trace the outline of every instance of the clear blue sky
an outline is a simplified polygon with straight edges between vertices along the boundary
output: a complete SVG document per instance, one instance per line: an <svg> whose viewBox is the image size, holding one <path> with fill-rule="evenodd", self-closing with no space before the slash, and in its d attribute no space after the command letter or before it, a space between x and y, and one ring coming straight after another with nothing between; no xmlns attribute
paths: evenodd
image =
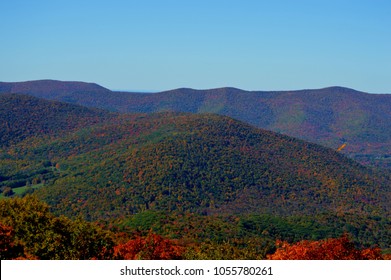
<svg viewBox="0 0 391 280"><path fill-rule="evenodd" d="M0 4L0 81L20 81L42 79L72 80L94 82L111 89L144 90L163 90L181 87L190 87L200 89L231 86L249 90L276 90L314 88L338 85L375 93L391 93L391 0L322 0L316 1L252 0L223 1L205 0L123 0L92 1L84 0L36 0L32 1L2 0Z"/></svg>

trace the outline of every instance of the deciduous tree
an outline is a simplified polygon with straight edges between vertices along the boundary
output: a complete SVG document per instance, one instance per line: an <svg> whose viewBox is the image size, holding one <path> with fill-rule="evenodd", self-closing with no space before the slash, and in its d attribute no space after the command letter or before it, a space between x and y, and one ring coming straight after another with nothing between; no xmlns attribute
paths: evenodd
<svg viewBox="0 0 391 280"><path fill-rule="evenodd" d="M275 260L370 260L368 259L375 260L383 259L379 248L367 249L362 250L356 249L354 243L350 241L347 235L345 235L339 238L334 238L317 241L302 241L294 244L278 241L277 244L278 248L274 254L268 256L268 259Z"/></svg>

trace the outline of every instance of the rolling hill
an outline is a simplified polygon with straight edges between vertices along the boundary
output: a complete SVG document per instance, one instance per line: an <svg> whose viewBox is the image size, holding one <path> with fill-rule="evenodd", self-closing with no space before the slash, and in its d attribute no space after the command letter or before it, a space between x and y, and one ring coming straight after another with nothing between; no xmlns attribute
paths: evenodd
<svg viewBox="0 0 391 280"><path fill-rule="evenodd" d="M337 237L348 231L360 244L377 245L387 249L390 245L390 174L365 167L333 150L291 137L258 128L232 118L215 114L165 113L139 114L115 114L99 110L17 94L3 94L0 105L1 118L13 124L13 132L0 147L0 190L12 189L21 196L32 193L47 203L56 215L65 215L72 218L82 216L89 221L99 221L109 224L114 231L155 231L173 238L183 238L189 242L203 242L209 252L220 246L232 246L230 250L249 250L248 244L257 240L257 249L246 257L263 256L273 248L273 239L293 241Z"/></svg>
<svg viewBox="0 0 391 280"><path fill-rule="evenodd" d="M85 106L105 109L120 112L143 113L172 111L177 112L200 113L214 113L231 117L265 129L281 133L336 149L346 142L346 148L341 152L365 164L370 164L386 167L391 167L391 133L391 96L387 94L369 94L346 88L335 87L313 90L283 91L245 91L233 88L223 88L207 90L179 89L151 94L120 92L113 92L93 84L42 80L33 82L17 83L0 83L0 93L9 91L30 94L40 97L68 102Z"/></svg>
<svg viewBox="0 0 391 280"><path fill-rule="evenodd" d="M93 109L75 105L53 101L46 101L26 95L12 94L1 94L0 99L0 148L3 146L8 146L33 137L40 138L50 136L60 136L75 130L79 128L101 122L110 118L114 114L98 109Z"/></svg>
<svg viewBox="0 0 391 280"><path fill-rule="evenodd" d="M390 183L389 178L357 163L330 149L269 131L259 129L231 118L212 114L199 115L171 113L108 116L103 112L98 112L99 118L94 117L95 124L90 122L88 116L95 111L77 106L17 95L3 95L3 101L10 100L15 104L7 110L24 113L7 115L17 130L9 136L25 134L24 116L42 116L32 120L30 127L60 127L62 132L49 138L32 136L33 141L8 141L14 144L1 150L1 173L3 186L10 181L26 182L39 174L46 178L47 187L41 188L35 192L59 213L65 213L70 216L80 213L91 219L121 217L151 209L169 211L177 210L208 214L219 213L230 213L263 212L282 215L319 213L324 211L362 213L389 213ZM59 116L57 106L64 107L64 113L70 120L77 120L79 126L76 130L59 125L58 119L49 116ZM87 114L87 121L82 121Z"/></svg>

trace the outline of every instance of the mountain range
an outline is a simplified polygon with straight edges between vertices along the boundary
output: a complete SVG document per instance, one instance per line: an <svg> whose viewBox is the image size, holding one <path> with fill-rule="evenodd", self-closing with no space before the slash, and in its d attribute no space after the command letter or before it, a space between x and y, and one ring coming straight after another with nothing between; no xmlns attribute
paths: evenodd
<svg viewBox="0 0 391 280"><path fill-rule="evenodd" d="M55 101L49 101L25 95L5 94L1 96L0 114L3 137L0 153L2 186L17 186L31 185L33 179L50 185L35 192L60 213L65 213L71 216L80 213L93 219L124 216L150 209L169 211L177 210L201 213L229 213L264 212L282 215L297 213L313 214L325 211L361 213L389 213L390 180L387 174L362 166L331 149L277 133L257 128L231 118L214 114L163 113L145 114L116 114Z"/></svg>
<svg viewBox="0 0 391 280"><path fill-rule="evenodd" d="M40 82L42 93L52 97L63 88L62 98L69 98L70 94L92 102L88 107L73 103L32 96L32 92L0 94L0 181L1 197L32 194L49 205L53 214L107 223L114 231L145 230L153 229L168 236L201 242L228 242L237 249L256 237L270 241L277 239L289 240L316 239L338 236L344 232L349 232L359 244L375 245L390 248L391 173L387 170L361 164L335 149L255 126L246 121L208 110L193 109L198 113L178 111L172 104L187 104L188 108L196 103L191 99L213 100L212 93L222 91L222 96L238 96L239 89L212 90L208 93L186 89L154 94L114 93L93 84L67 83L47 81ZM167 98L174 95L172 103L158 102L159 107L152 110L139 106L141 112L128 113L129 109L120 108L107 110L91 105L106 99L109 106L111 97L124 106L135 106L140 103L125 103L125 99ZM269 92L269 97L276 102L278 94ZM243 98L259 94L242 92ZM52 83L57 86L45 86L41 84ZM372 95L357 93L368 98ZM315 93L308 93L308 98ZM215 105L208 108L216 109Z"/></svg>
<svg viewBox="0 0 391 280"><path fill-rule="evenodd" d="M206 90L197 90L184 88L154 93L115 92L93 83L71 82L65 82L49 80L14 83L0 83L0 93L21 93L43 98L65 102L122 113L180 112L197 113L212 113L231 117L253 125L257 127L281 133L312 142L337 150L341 145L346 144L341 152L362 163L385 167L391 167L391 109L391 94L370 94L343 87L333 87L311 90L281 91L246 91L234 88L222 88Z"/></svg>

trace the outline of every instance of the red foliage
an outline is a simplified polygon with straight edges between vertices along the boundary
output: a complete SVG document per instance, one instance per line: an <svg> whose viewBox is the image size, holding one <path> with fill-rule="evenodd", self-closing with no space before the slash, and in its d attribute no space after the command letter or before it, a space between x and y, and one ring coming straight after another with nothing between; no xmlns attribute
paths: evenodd
<svg viewBox="0 0 391 280"><path fill-rule="evenodd" d="M138 236L134 239L130 240L126 243L120 244L114 247L114 258L117 259L136 260L134 259L153 260L166 260L181 259L182 249L180 246L176 245L169 239L165 239L159 235L153 233L149 233L146 237Z"/></svg>
<svg viewBox="0 0 391 280"><path fill-rule="evenodd" d="M24 249L22 245L15 242L14 230L12 227L1 224L0 225L0 259L4 260L7 259L13 259L17 258L24 257Z"/></svg>
<svg viewBox="0 0 391 280"><path fill-rule="evenodd" d="M277 242L278 249L274 254L268 255L268 259L275 260L379 260L383 259L379 248L359 250L355 248L354 243L350 241L348 237L345 235L339 238L329 239L318 241L302 241L292 245L281 241Z"/></svg>

